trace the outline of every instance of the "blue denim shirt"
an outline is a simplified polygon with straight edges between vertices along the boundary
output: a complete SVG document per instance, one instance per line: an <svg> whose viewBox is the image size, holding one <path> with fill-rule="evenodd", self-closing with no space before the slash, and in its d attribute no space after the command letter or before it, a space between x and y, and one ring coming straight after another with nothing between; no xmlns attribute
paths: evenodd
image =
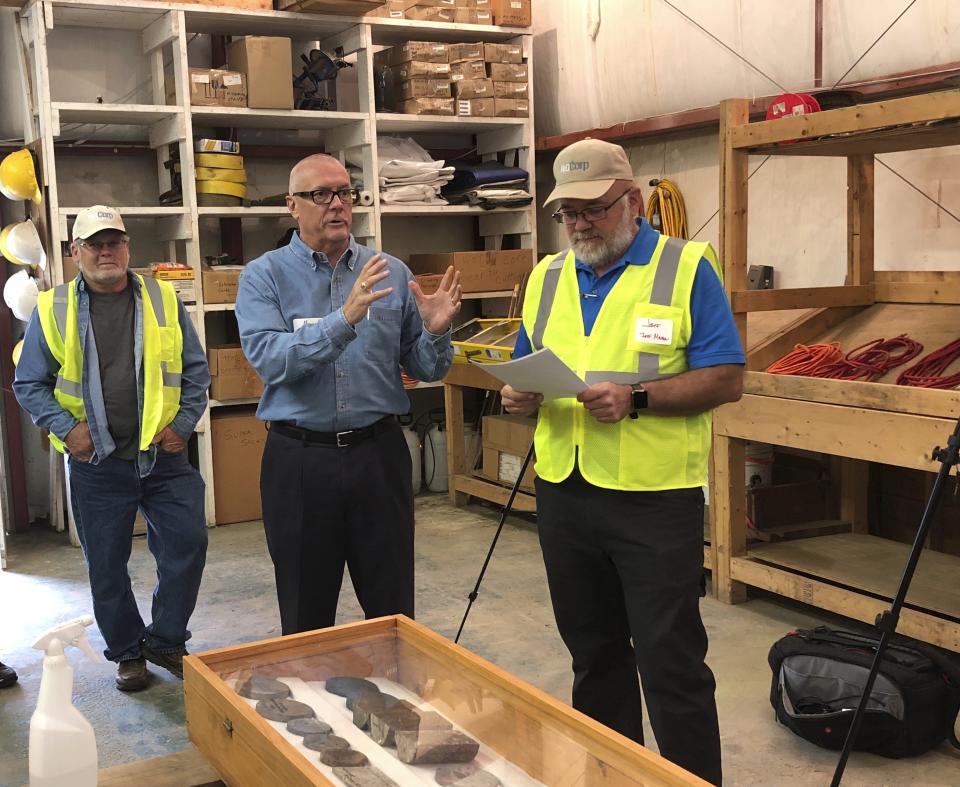
<svg viewBox="0 0 960 787"><path fill-rule="evenodd" d="M444 377L453 359L449 333L437 337L426 330L408 284L414 277L403 262L387 254L390 276L377 284L377 289L392 287L394 292L371 305L368 317L352 327L341 310L364 264L377 253L352 239L345 254L332 267L325 255L311 250L295 232L288 246L269 252L247 264L240 278L236 309L243 351L265 385L256 415L262 420L291 422L301 427L321 432L333 432L365 427L386 416L409 412L410 405L400 379L400 366L418 380L433 381Z"/></svg>
<svg viewBox="0 0 960 787"><path fill-rule="evenodd" d="M30 415L36 425L46 428L62 441L79 421L56 401L54 392L59 365L54 358L45 339L37 310L33 311L29 321L13 386L18 402ZM84 279L78 275L78 319L81 344L84 350L82 389L87 421L95 449L90 464L99 464L115 450L115 444L109 431L101 383L96 339L90 327L89 299ZM170 426L177 434L186 439L192 434L206 407L210 377L206 356L183 304L178 303L178 314L183 340L180 409ZM130 273L129 282L133 288L135 307L135 331L134 350L138 384L138 411L142 421L143 405L143 305L140 282ZM148 475L152 471L157 449L152 446L149 450L139 452L138 464L141 475Z"/></svg>

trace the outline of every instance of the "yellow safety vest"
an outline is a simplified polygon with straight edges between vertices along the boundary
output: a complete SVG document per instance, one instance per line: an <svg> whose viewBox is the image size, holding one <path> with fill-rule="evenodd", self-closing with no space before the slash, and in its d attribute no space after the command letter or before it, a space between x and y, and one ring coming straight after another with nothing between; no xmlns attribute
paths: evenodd
<svg viewBox="0 0 960 787"><path fill-rule="evenodd" d="M590 336L585 337L574 253L569 251L542 259L530 276L523 309L523 323L534 351L548 346L589 385L605 381L626 384L670 378L687 370L686 349L691 334L690 297L700 259L705 256L722 279L716 253L708 243L694 243L661 236L648 265L628 265L605 299ZM644 413L637 419L625 418L615 424L602 424L588 414L584 406L572 397L545 402L540 409L535 435L536 473L546 481L559 482L570 476L576 458L582 477L595 486L617 490L646 491L696 487L705 483L711 436L710 412L691 416Z"/></svg>
<svg viewBox="0 0 960 787"><path fill-rule="evenodd" d="M143 357L144 397L140 428L140 451L147 450L158 433L172 422L180 408L183 337L179 322L177 295L169 283L135 274L142 293L146 292L148 297L143 298ZM86 421L82 384L84 360L79 331L77 283L77 279L39 293L37 306L39 318L48 347L60 367L53 395L61 406L79 420ZM63 441L51 434L49 438L52 445L63 454L65 449Z"/></svg>

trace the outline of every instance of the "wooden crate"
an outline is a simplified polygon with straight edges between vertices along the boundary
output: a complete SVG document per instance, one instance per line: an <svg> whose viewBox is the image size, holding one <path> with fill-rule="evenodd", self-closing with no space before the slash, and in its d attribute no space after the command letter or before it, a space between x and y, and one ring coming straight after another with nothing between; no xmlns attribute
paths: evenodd
<svg viewBox="0 0 960 787"><path fill-rule="evenodd" d="M403 616L395 616L211 651L184 658L184 680L187 720L191 739L228 784L262 787L332 784L315 765L318 755L292 743L231 688L256 670L259 675L319 681L338 675L387 678L426 701L452 723L534 779L546 784L637 785L707 785L704 781ZM388 753L358 730L360 740L353 748Z"/></svg>

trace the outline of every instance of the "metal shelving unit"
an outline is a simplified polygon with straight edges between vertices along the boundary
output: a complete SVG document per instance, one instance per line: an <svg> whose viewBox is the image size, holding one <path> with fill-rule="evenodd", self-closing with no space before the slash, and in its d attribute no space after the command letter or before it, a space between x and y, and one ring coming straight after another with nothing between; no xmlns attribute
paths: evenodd
<svg viewBox="0 0 960 787"><path fill-rule="evenodd" d="M233 304L204 304L201 274L200 226L214 219L281 218L288 215L284 206L238 207L198 207L194 179L194 129L239 128L292 133L335 155L360 152L364 182L375 198L372 206L355 208L354 234L366 244L383 249L382 220L409 221L424 217L475 217L484 249L502 249L505 235L518 235L520 248L537 249L534 205L524 209L487 211L467 206L386 206L379 203L377 133L468 138L483 159L502 158L533 173L533 115L526 119L436 117L387 114L375 112L373 50L408 40L521 42L527 61L531 63L532 41L529 29L471 25L454 25L370 17L362 18L226 8L219 6L137 0L31 0L21 14L23 36L28 42L32 100L32 130L43 171L49 217L46 229L52 265L48 269L48 287L63 281L59 248L68 238L69 221L85 206L61 206L57 186L58 155L54 145L68 124L135 127L155 152L159 193L170 189L170 174L164 166L170 144L178 146L183 186L182 205L117 206L125 217L155 220L168 257L188 263L195 271L197 302L189 310L206 347L205 315L233 310ZM347 51L359 50L356 65L360 112L326 112L190 106L186 44L194 34L290 36L294 41L329 50L341 45ZM67 34L72 27L78 36L90 29L125 31L139 36L140 49L150 66L152 104L122 104L51 101L51 86L56 78L49 68L48 38ZM216 521L208 409L198 427L199 468L207 483L207 519ZM63 521L61 462L51 462L51 514L55 521ZM164 70L172 64L176 103L168 105ZM472 299L509 297L511 292L470 293ZM211 407L254 403L256 399L209 403Z"/></svg>

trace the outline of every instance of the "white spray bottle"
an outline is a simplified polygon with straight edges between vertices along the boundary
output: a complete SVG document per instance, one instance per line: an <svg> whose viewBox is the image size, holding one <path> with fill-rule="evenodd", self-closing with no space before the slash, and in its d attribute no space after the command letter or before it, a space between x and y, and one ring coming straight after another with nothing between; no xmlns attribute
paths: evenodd
<svg viewBox="0 0 960 787"><path fill-rule="evenodd" d="M32 647L46 652L37 707L30 721L29 746L29 765L30 787L96 787L98 770L97 752L94 731L89 721L72 705L73 669L64 653L65 647L76 646L93 662L104 661L91 647L86 638L86 627L93 623L93 617L84 616L55 627L42 636Z"/></svg>

